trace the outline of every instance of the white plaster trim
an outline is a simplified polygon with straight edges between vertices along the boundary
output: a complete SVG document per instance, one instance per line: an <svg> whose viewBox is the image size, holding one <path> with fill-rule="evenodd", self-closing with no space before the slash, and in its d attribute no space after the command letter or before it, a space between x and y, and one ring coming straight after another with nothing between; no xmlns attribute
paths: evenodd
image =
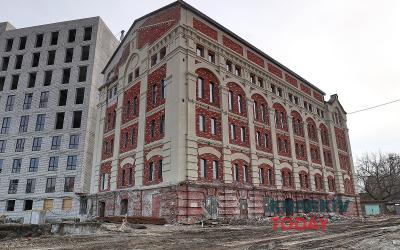
<svg viewBox="0 0 400 250"><path fill-rule="evenodd" d="M250 158L244 154L242 153L235 153L231 155L231 161L233 161L239 159L246 161L248 163L250 163Z"/></svg>
<svg viewBox="0 0 400 250"><path fill-rule="evenodd" d="M156 148L147 153L146 158L146 160L148 160L152 158L152 157L157 155L162 156L163 156L163 152L162 148L158 147L160 148Z"/></svg>
<svg viewBox="0 0 400 250"><path fill-rule="evenodd" d="M348 179L350 180L350 176L348 174L344 174L343 177L344 182L347 178Z"/></svg>
<svg viewBox="0 0 400 250"><path fill-rule="evenodd" d="M301 171L305 171L307 174L309 172L307 168L304 166L299 166L299 173Z"/></svg>
<svg viewBox="0 0 400 250"><path fill-rule="evenodd" d="M273 167L273 162L270 160L266 158L262 158L258 159L258 165L265 164L270 165L268 166Z"/></svg>
<svg viewBox="0 0 400 250"><path fill-rule="evenodd" d="M320 169L314 168L316 169L314 169L311 171L313 175L317 174L317 173L321 175L322 177L322 173Z"/></svg>
<svg viewBox="0 0 400 250"><path fill-rule="evenodd" d="M202 147L198 149L198 153L200 157L201 155L206 154L211 154L217 157L217 158L221 158L221 153L219 151L212 147Z"/></svg>
<svg viewBox="0 0 400 250"><path fill-rule="evenodd" d="M279 170L285 168L287 168L292 171L292 167L289 163L285 162L281 163L279 165Z"/></svg>
<svg viewBox="0 0 400 250"><path fill-rule="evenodd" d="M132 157L126 157L122 162L121 160L120 166L122 167L127 164L129 164L134 165L135 163L135 159Z"/></svg>

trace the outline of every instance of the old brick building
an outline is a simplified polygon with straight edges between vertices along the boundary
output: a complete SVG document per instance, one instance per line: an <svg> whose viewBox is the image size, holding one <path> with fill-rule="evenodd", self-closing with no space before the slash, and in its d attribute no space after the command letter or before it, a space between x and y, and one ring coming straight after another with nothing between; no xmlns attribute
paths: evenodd
<svg viewBox="0 0 400 250"><path fill-rule="evenodd" d="M98 106L95 152L89 213L102 216L127 214L164 217L171 221L189 221L213 217L244 218L272 215L268 208L272 201L280 200L280 210L274 213L291 213L284 204L294 204L295 212L309 211L299 201L340 200L349 200L347 214L359 215L359 200L353 179L354 173L345 112L335 95L324 101L325 93L295 73L183 1L177 1L136 20L131 27L104 70L105 80L100 90L100 102Z"/></svg>

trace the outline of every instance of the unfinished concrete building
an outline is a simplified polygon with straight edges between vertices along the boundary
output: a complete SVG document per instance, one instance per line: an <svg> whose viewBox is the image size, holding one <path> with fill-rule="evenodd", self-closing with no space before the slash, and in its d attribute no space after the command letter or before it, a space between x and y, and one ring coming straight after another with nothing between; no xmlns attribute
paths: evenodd
<svg viewBox="0 0 400 250"><path fill-rule="evenodd" d="M100 216L123 215L136 215L164 217L169 221L193 221L209 218L249 218L301 212L320 211L318 201L346 201L346 209L339 212L358 216L359 210L359 200L354 181L354 171L345 112L336 95L332 95L328 101L324 100L324 92L246 41L183 1L178 1L135 20L104 70L105 80L100 89L90 203L88 214ZM277 209L270 210L271 204L277 204ZM339 213L331 206L330 211Z"/></svg>
<svg viewBox="0 0 400 250"><path fill-rule="evenodd" d="M26 211L35 210L47 210L47 217L78 217L80 210L86 211L86 201L80 199L80 194L89 193L92 168L96 106L98 102L98 89L103 78L101 72L118 45L118 41L99 17L89 18L16 29L8 22L0 23L0 195L0 215L6 215L10 217L23 217Z"/></svg>

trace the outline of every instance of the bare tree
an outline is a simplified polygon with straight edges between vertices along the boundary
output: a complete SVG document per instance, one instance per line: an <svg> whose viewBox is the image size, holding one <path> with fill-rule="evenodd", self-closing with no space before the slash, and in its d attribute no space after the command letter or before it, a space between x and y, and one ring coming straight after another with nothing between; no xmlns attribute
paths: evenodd
<svg viewBox="0 0 400 250"><path fill-rule="evenodd" d="M388 201L400 198L400 155L393 153L384 154L380 153L364 154L357 162L357 177L358 181L366 193L368 193L373 199L381 201Z"/></svg>

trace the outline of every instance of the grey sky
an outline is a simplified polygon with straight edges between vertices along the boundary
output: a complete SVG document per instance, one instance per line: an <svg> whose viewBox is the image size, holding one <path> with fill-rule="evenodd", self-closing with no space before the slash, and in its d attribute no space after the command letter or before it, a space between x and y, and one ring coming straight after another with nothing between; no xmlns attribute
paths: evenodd
<svg viewBox="0 0 400 250"><path fill-rule="evenodd" d="M326 92L328 98L330 94L338 93L340 100L347 112L349 112L400 98L400 1L378 0L374 1L362 0L311 0L307 1L271 0L246 1L232 0L186 0L190 4L259 48ZM128 30L135 19L174 1L132 0L37 0L27 1L17 0L9 1L1 0L0 9L0 21L9 21L18 28L54 22L100 15L116 36L121 29ZM349 115L348 121L354 158L358 157L365 151L400 152L400 102L376 109Z"/></svg>

